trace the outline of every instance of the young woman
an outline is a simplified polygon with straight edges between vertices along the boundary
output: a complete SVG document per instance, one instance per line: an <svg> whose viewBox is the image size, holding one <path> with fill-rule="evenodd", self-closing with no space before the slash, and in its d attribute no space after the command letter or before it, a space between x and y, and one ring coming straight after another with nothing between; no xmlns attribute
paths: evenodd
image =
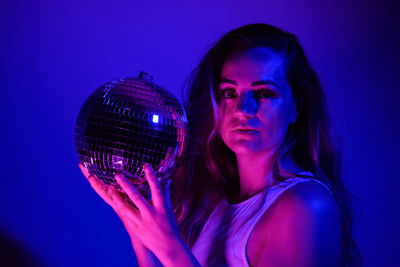
<svg viewBox="0 0 400 267"><path fill-rule="evenodd" d="M186 104L189 122L190 138L184 163L163 190L150 166L145 166L145 173L151 189L152 199L149 203L122 174L116 175L116 179L127 195L121 194L113 187L104 184L81 168L93 188L118 214L128 231L140 266L277 266L360 266L360 255L352 237L352 221L349 197L340 177L340 154L332 129L325 98L318 77L310 65L296 37L275 27L265 24L251 24L236 29L228 33L209 50L191 76ZM130 205L126 197L136 206Z"/></svg>

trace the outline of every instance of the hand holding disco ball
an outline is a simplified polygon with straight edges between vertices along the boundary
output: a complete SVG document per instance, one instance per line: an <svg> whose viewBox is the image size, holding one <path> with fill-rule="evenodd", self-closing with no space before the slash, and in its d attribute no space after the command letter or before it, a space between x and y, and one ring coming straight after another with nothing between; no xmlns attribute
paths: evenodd
<svg viewBox="0 0 400 267"><path fill-rule="evenodd" d="M143 165L147 163L153 167L156 176L163 182L171 175L176 168L183 153L187 131L187 120L185 112L178 100L171 94L159 86L152 82L152 78L147 78L143 72L136 78L125 78L113 80L100 87L90 95L81 109L76 123L75 134L76 147L82 166L89 175L94 175L108 185L119 187L114 178L116 173L121 172L129 179L131 183L143 193L149 193L148 185L143 170Z"/></svg>

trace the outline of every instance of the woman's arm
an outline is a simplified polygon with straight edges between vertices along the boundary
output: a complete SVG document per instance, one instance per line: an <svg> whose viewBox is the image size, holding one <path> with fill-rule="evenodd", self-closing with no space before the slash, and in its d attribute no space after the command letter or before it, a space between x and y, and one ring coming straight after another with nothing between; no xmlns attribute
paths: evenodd
<svg viewBox="0 0 400 267"><path fill-rule="evenodd" d="M136 235L131 231L132 227L130 222L122 212L116 207L114 203L116 198L118 198L122 201L122 197L120 193L116 191L114 187L106 186L104 183L96 182L97 178L89 174L83 166L82 163L79 163L79 167L86 178L90 181L95 178L93 184L91 183L92 186L98 194L102 197L105 202L111 206L121 220L130 237L133 248L138 262L138 266L143 267L152 267L163 266L150 250L146 247L144 245Z"/></svg>
<svg viewBox="0 0 400 267"><path fill-rule="evenodd" d="M342 240L341 219L339 209L335 198L322 186L314 182L304 182L296 185L284 192L276 201L269 211L267 218L264 222L264 242L260 242L258 259L253 259L256 266L305 266L309 267L316 266L340 266L341 256Z"/></svg>
<svg viewBox="0 0 400 267"><path fill-rule="evenodd" d="M171 205L169 185L168 182L164 192L150 165L144 167L146 177L148 181L151 193L152 203L148 202L128 179L124 175L119 174L114 177L123 190L123 193L119 192L114 186L107 185L95 177L88 174L81 164L79 166L93 188L103 199L107 203L114 209L121 219L131 238L133 247L139 256L138 261L142 261L146 265L147 261L153 259L149 255L155 255L159 262L153 261L154 264L161 262L163 266L200 266L180 235L175 216ZM124 199L122 194L126 194L128 200Z"/></svg>
<svg viewBox="0 0 400 267"><path fill-rule="evenodd" d="M130 231L128 233L131 239L132 246L135 252L136 257L138 262L138 266L143 267L155 267L164 266L158 259L140 240L135 234L134 232ZM186 245L182 243L177 246L173 246L169 253L168 260L171 263L166 263L165 266L196 266L197 260L193 257L191 252ZM129 223L123 216L119 216L128 232L131 228L128 224ZM181 247L179 250L179 245Z"/></svg>
<svg viewBox="0 0 400 267"><path fill-rule="evenodd" d="M135 254L138 264L138 266L143 267L160 267L164 266L161 263L153 253L146 247L143 244L139 239L133 232L129 232L130 227L129 227L128 223L129 223L123 216L117 213L124 225L126 230L127 230L130 237L132 246L134 250Z"/></svg>

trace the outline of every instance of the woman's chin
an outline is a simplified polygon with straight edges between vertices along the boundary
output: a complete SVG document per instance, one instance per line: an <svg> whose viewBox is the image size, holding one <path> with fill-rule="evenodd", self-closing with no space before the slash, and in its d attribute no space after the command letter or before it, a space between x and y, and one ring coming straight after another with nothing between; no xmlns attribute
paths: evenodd
<svg viewBox="0 0 400 267"><path fill-rule="evenodd" d="M249 154L258 153L262 151L263 149L261 145L257 142L255 142L250 140L246 140L240 139L242 140L238 140L229 145L230 149L236 154Z"/></svg>

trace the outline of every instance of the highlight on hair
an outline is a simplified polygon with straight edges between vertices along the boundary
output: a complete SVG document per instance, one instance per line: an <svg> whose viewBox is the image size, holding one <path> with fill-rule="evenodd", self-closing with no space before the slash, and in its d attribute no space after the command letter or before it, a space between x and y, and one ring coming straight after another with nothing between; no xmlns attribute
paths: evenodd
<svg viewBox="0 0 400 267"><path fill-rule="evenodd" d="M258 23L246 25L227 33L209 50L192 73L188 81L185 107L189 122L189 140L183 165L174 176L174 191L173 204L181 232L189 247L192 247L206 220L218 202L229 192L240 185L235 155L223 142L217 131L220 120L218 109L220 97L217 91L222 67L226 56L234 50L244 50L256 47L265 47L281 54L286 60L287 73L286 78L298 107L298 116L296 122L291 124L284 139L275 155L273 174L275 179L283 180L297 175L283 168L282 162L285 157L291 157L298 166L314 174L314 177L328 186L334 194L340 210L342 226L342 266L361 266L361 255L354 241L352 232L353 222L350 195L343 184L341 176L341 154L337 137L333 129L325 96L318 76L308 61L296 36L271 25Z"/></svg>

